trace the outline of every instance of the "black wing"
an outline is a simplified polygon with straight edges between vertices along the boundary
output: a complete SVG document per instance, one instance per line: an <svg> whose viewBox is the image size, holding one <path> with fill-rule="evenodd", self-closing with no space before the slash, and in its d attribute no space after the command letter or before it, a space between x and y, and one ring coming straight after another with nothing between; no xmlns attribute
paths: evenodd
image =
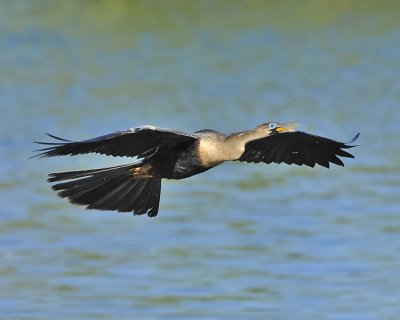
<svg viewBox="0 0 400 320"><path fill-rule="evenodd" d="M78 142L62 139L49 134L46 134L59 142L46 143L48 142L36 142L36 143L50 146L46 148L35 150L41 152L35 156L45 157L94 153L116 156L128 156L132 157L137 156L140 158L146 157L154 153L161 147L173 147L183 143L190 143L198 139L195 135L188 133L167 129L150 126L141 126L117 132Z"/></svg>
<svg viewBox="0 0 400 320"><path fill-rule="evenodd" d="M317 164L329 168L329 163L333 163L342 166L345 164L337 157L343 157L354 158L353 155L343 150L354 147L349 144L354 142L359 136L359 132L350 142L346 143L339 142L326 138L301 132L288 132L286 133L278 133L268 137L255 140L248 142L245 146L245 150L239 160L248 162L281 163L283 162L288 164L305 165L313 168Z"/></svg>

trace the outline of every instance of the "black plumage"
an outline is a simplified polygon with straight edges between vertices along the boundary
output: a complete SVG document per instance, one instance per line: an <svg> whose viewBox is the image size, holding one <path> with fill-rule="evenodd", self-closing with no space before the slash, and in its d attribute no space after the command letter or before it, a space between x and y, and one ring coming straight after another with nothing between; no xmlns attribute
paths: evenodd
<svg viewBox="0 0 400 320"><path fill-rule="evenodd" d="M56 173L49 174L48 182L58 182L52 187L60 197L67 198L73 203L84 205L89 209L110 210L143 214L153 217L158 213L162 179L183 179L210 169L225 161L234 160L249 162L280 163L303 165L313 167L317 164L329 168L330 163L343 166L343 162L339 157L355 157L343 149L351 148L354 141L358 138L359 133L348 143L339 142L326 138L294 130L295 124L264 123L251 130L225 135L213 130L203 130L191 133L149 126L141 126L78 142L68 140L47 134L57 142L36 142L47 147L38 150L37 157L46 157L95 153L114 156L138 157L136 163L106 168Z"/></svg>
<svg viewBox="0 0 400 320"><path fill-rule="evenodd" d="M257 139L246 143L245 151L239 159L239 161L254 162L256 163L261 162L268 164L273 163L281 163L303 165L314 167L316 163L329 169L329 163L344 166L343 162L337 156L352 158L355 156L341 149L353 148L349 144L354 142L359 137L358 133L352 140L347 143L343 143L322 137L301 132L287 132L280 134L274 134L265 138Z"/></svg>

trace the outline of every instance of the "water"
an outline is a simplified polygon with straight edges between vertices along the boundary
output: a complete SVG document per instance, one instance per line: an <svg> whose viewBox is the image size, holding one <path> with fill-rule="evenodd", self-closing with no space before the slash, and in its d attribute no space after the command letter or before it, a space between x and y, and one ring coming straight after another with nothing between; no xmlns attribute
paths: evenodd
<svg viewBox="0 0 400 320"><path fill-rule="evenodd" d="M0 103L2 114L0 130L0 198L2 204L0 219L0 314L2 319L345 319L397 319L400 313L400 197L400 128L400 27L397 2L312 1L283 4L252 1L152 2L108 1L97 2L2 1L0 13ZM72 139L83 139L142 124L150 124L192 131L210 127L225 132L245 130L265 121L290 121L301 120L303 130L346 141L360 130L359 146L352 150L357 159L345 159L345 167L318 168L230 163L190 179L163 182L159 216L154 219L123 214L87 211L56 197L45 180L48 172L106 166L130 161L97 156L27 160L35 146L30 141L45 139L44 131Z"/></svg>

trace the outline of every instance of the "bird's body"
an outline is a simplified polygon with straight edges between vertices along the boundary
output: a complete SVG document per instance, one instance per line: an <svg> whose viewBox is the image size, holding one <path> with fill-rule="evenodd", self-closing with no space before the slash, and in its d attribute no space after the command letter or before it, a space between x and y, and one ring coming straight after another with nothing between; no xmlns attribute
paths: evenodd
<svg viewBox="0 0 400 320"><path fill-rule="evenodd" d="M51 187L62 197L68 197L71 202L84 205L91 209L125 211L152 216L157 216L161 187L161 179L183 179L208 170L226 161L235 161L298 164L313 167L317 164L327 167L332 163L343 166L343 162L338 157L354 157L343 149L353 147L344 143L294 130L297 125L293 124L264 123L251 130L226 135L214 130L203 130L191 133L150 126L141 126L79 142L70 141L49 135L59 141L54 143L40 143L51 146L39 150L42 157L95 153L108 155L137 157L138 161L131 164L107 168L49 174L49 182L63 181ZM359 138L357 134L349 144Z"/></svg>

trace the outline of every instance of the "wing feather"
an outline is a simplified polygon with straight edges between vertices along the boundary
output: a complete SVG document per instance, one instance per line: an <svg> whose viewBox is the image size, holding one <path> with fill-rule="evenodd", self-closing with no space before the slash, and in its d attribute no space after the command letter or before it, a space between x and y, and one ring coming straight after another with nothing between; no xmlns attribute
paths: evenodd
<svg viewBox="0 0 400 320"><path fill-rule="evenodd" d="M39 144L46 145L47 147L37 150L38 154L34 157L48 157L66 155L72 155L92 153L96 153L114 156L121 156L137 157L141 158L146 157L157 151L159 147L171 147L186 143L192 143L197 139L197 135L184 132L150 126L140 126L133 128L116 132L91 139L76 142L60 138L50 134L48 136L59 141L55 142L35 142Z"/></svg>
<svg viewBox="0 0 400 320"><path fill-rule="evenodd" d="M303 165L313 167L317 164L329 168L330 163L343 166L343 162L338 158L341 157L355 158L349 152L342 150L354 147L354 145L348 145L358 139L359 133L349 143L343 143L323 137L302 132L295 131L277 134L248 142L245 146L245 150L239 160L240 161L252 162L277 163L295 164L300 166Z"/></svg>

